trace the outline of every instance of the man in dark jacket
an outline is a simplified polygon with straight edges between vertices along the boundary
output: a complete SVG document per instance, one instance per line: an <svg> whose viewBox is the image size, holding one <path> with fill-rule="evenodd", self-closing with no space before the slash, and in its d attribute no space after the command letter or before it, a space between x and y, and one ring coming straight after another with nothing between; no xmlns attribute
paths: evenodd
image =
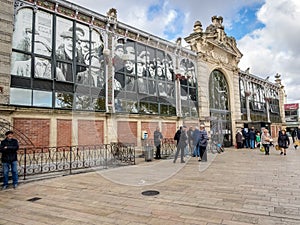
<svg viewBox="0 0 300 225"><path fill-rule="evenodd" d="M161 142L163 138L163 136L161 132L160 133L160 129L161 128L157 127L155 132L154 133L154 144L156 147L156 159L161 159Z"/></svg>
<svg viewBox="0 0 300 225"><path fill-rule="evenodd" d="M174 139L177 140L177 149L175 155L174 161L173 162L175 163L179 154L179 150L181 153L181 163L185 163L184 158L184 151L188 143L187 128L186 126L183 126L181 129L180 135L178 140L178 137L175 139L177 132L176 133Z"/></svg>
<svg viewBox="0 0 300 225"><path fill-rule="evenodd" d="M18 184L18 180L17 155L17 151L19 148L19 144L17 140L13 138L13 131L8 131L5 133L6 137L5 139L1 141L0 148L0 152L2 153L2 157L3 175L4 177L2 190L4 190L8 188L9 170L11 169L12 174L13 186L15 188L16 188Z"/></svg>

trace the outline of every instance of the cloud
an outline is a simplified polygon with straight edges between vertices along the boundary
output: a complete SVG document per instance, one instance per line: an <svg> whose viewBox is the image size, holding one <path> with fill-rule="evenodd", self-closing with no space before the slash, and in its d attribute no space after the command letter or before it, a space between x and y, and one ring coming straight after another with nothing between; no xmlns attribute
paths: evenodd
<svg viewBox="0 0 300 225"><path fill-rule="evenodd" d="M299 102L300 98L299 95L295 95L296 91L300 89L298 78L298 73L300 69L300 47L299 43L300 27L297 23L297 18L300 18L300 3L296 0L283 0L277 1L267 0L265 4L262 6L257 15L258 20L266 26L247 35L238 41L238 47L244 55L239 65L242 70L248 67L251 68L250 72L261 76L265 76L269 75L274 77L276 73L282 74L282 81L286 88L288 102Z"/></svg>

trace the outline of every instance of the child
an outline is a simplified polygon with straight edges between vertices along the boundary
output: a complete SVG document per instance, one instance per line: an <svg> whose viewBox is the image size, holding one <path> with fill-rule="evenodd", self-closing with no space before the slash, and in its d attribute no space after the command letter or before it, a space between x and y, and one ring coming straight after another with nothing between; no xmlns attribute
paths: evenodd
<svg viewBox="0 0 300 225"><path fill-rule="evenodd" d="M257 132L256 135L256 146L259 147L260 147L261 137L260 136L260 132Z"/></svg>

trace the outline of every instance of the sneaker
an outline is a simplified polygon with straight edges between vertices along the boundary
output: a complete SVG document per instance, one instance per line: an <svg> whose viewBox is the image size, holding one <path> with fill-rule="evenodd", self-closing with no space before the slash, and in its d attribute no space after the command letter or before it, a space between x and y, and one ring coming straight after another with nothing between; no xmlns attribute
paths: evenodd
<svg viewBox="0 0 300 225"><path fill-rule="evenodd" d="M2 186L2 190L6 190L8 187L9 186Z"/></svg>
<svg viewBox="0 0 300 225"><path fill-rule="evenodd" d="M181 163L185 163L185 161L181 161Z"/></svg>
<svg viewBox="0 0 300 225"><path fill-rule="evenodd" d="M284 153L282 152L279 154L282 155Z"/></svg>
<svg viewBox="0 0 300 225"><path fill-rule="evenodd" d="M12 186L14 187L13 188L15 189L19 186L16 184Z"/></svg>

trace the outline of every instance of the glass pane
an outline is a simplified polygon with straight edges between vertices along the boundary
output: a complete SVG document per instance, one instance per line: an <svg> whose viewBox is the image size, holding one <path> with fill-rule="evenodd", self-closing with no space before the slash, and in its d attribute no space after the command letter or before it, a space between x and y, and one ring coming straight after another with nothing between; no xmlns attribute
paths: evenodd
<svg viewBox="0 0 300 225"><path fill-rule="evenodd" d="M168 54L167 54L165 62L165 65L166 77L168 81L173 81L174 79L174 65L172 57Z"/></svg>
<svg viewBox="0 0 300 225"><path fill-rule="evenodd" d="M91 51L92 55L98 57L103 64L104 62L103 57L104 41L103 37L101 33L95 30L92 30L91 37L92 38L91 43ZM93 65L92 63L91 65Z"/></svg>
<svg viewBox="0 0 300 225"><path fill-rule="evenodd" d="M169 114L169 112L168 107L169 109L168 105L162 105L161 103L160 108L160 114L165 114L165 115Z"/></svg>
<svg viewBox="0 0 300 225"><path fill-rule="evenodd" d="M56 44L57 48L56 49L56 55L57 59L71 61L73 57L72 55L73 53L73 22L70 20L65 19L61 17L57 17L56 30Z"/></svg>
<svg viewBox="0 0 300 225"><path fill-rule="evenodd" d="M145 113L149 114L150 113L149 108L149 104L146 102L140 102L140 111L139 109L140 113Z"/></svg>
<svg viewBox="0 0 300 225"><path fill-rule="evenodd" d="M143 78L138 78L137 80L138 92L141 93L147 94L148 92L148 86L147 79Z"/></svg>
<svg viewBox="0 0 300 225"><path fill-rule="evenodd" d="M70 63L66 63L57 61L56 75L56 79L59 81L68 81L72 82L73 81L72 64Z"/></svg>
<svg viewBox="0 0 300 225"><path fill-rule="evenodd" d="M36 21L35 30L36 31L35 36L34 50L36 54L42 54L40 55L50 56L52 52L52 25L53 21L52 18L53 18L51 14L40 11L37 11L36 17Z"/></svg>
<svg viewBox="0 0 300 225"><path fill-rule="evenodd" d="M159 82L157 86L158 86L158 88L159 96L166 97L168 97L167 89L166 88L166 84L162 82Z"/></svg>
<svg viewBox="0 0 300 225"><path fill-rule="evenodd" d="M157 95L157 90L156 81L151 79L151 81L149 78L148 82L149 92L150 95Z"/></svg>
<svg viewBox="0 0 300 225"><path fill-rule="evenodd" d="M149 103L149 109L150 113L154 114L158 114L158 104L156 103L157 104L153 103Z"/></svg>
<svg viewBox="0 0 300 225"><path fill-rule="evenodd" d="M125 100L116 98L115 101L115 111L118 112L122 112L126 110L126 104Z"/></svg>
<svg viewBox="0 0 300 225"><path fill-rule="evenodd" d="M119 91L123 89L125 85L125 75L120 73L116 73L114 79L114 90L115 90Z"/></svg>
<svg viewBox="0 0 300 225"><path fill-rule="evenodd" d="M50 107L52 107L52 92L41 91L33 90L33 106Z"/></svg>
<svg viewBox="0 0 300 225"><path fill-rule="evenodd" d="M31 97L32 91L28 89L10 88L10 104L15 105L24 105L31 106Z"/></svg>
<svg viewBox="0 0 300 225"><path fill-rule="evenodd" d="M135 56L131 53L129 54L125 54L123 55L124 65L124 72L129 75L135 75Z"/></svg>
<svg viewBox="0 0 300 225"><path fill-rule="evenodd" d="M60 108L70 108L68 109L72 108L73 104L73 94L67 93L55 93L55 107Z"/></svg>
<svg viewBox="0 0 300 225"><path fill-rule="evenodd" d="M91 100L90 96L82 95L77 95L76 98L76 109L89 110L93 109L91 104Z"/></svg>
<svg viewBox="0 0 300 225"><path fill-rule="evenodd" d="M126 110L127 112L134 113L138 113L137 104L137 102L135 101L127 101Z"/></svg>
<svg viewBox="0 0 300 225"><path fill-rule="evenodd" d="M89 61L91 53L90 50L90 33L89 28L88 26L77 23L76 24L75 32L76 36L76 51L75 56L76 54L76 60L79 64L88 65L89 65ZM80 72L81 72L81 70L77 71ZM72 31L73 31L72 27L71 30Z"/></svg>
<svg viewBox="0 0 300 225"><path fill-rule="evenodd" d="M104 111L106 110L105 103L105 98L97 98L93 99L93 106L96 111Z"/></svg>
<svg viewBox="0 0 300 225"><path fill-rule="evenodd" d="M33 12L32 10L27 8L23 8L18 11L16 15L15 28L13 35L13 39L12 46L13 48L28 52L31 52L32 38L32 20Z"/></svg>
<svg viewBox="0 0 300 225"><path fill-rule="evenodd" d="M117 43L115 46L114 50L113 63L115 71L116 72L124 71L123 70L124 65L123 56L125 52L123 43Z"/></svg>
<svg viewBox="0 0 300 225"><path fill-rule="evenodd" d="M30 55L23 54L14 52L12 54L12 65L11 74L14 75L25 77L31 77L31 59Z"/></svg>
<svg viewBox="0 0 300 225"><path fill-rule="evenodd" d="M47 59L36 57L35 60L35 67L34 76L38 78L52 79L51 70L51 61Z"/></svg>
<svg viewBox="0 0 300 225"><path fill-rule="evenodd" d="M125 85L125 89L126 91L135 92L135 88L136 84L135 85L136 81L135 83L135 77L133 76L126 76Z"/></svg>

